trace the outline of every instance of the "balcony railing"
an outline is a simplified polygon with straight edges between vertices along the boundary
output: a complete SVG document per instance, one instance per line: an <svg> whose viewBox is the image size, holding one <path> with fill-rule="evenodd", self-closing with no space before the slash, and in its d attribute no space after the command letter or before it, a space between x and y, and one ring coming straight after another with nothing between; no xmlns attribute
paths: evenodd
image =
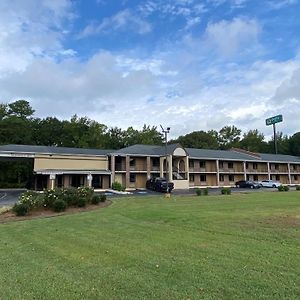
<svg viewBox="0 0 300 300"><path fill-rule="evenodd" d="M147 164L145 163L136 163L136 164L129 166L129 170L132 171L147 171ZM116 164L115 167L115 171L126 171L126 164L124 163L120 163L122 164ZM160 171L160 167L158 166L151 166L150 171Z"/></svg>

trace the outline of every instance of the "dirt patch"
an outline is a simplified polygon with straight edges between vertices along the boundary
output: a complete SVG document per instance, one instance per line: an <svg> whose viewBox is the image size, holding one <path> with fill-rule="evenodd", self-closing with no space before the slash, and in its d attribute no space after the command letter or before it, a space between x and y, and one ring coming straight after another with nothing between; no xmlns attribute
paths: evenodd
<svg viewBox="0 0 300 300"><path fill-rule="evenodd" d="M34 219L41 218L47 218L61 216L79 213L82 212L86 212L102 208L109 206L112 202L111 200L107 200L104 202L99 203L99 205L94 205L90 204L85 207L78 208L80 207L69 207L66 211L59 213L54 212L50 210L40 210L29 212L31 213L26 216L16 216L13 212L9 211L4 213L0 215L0 223L4 223L8 222L19 221Z"/></svg>
<svg viewBox="0 0 300 300"><path fill-rule="evenodd" d="M278 216L274 216L270 217L264 219L261 223L266 224L273 227L290 228L300 228L300 215L282 215Z"/></svg>

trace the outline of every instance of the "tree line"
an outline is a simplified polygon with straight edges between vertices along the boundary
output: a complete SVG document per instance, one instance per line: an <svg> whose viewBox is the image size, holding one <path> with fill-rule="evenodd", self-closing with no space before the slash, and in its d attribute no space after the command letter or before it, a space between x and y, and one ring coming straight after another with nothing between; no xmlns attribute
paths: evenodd
<svg viewBox="0 0 300 300"><path fill-rule="evenodd" d="M126 129L122 129L117 127L109 127L103 124L85 117L72 116L70 120L60 120L55 117L38 118L34 116L35 111L31 106L29 102L25 100L18 100L11 103L0 103L0 144L20 144L71 147L107 149L118 149L136 144L163 145L164 138L161 132L154 126L144 125L141 130L137 130L132 127ZM196 148L219 149L225 150L233 147L240 148L253 152L272 153L274 152L273 140L266 141L264 135L256 129L252 129L244 133L240 129L235 126L225 126L220 130L196 131L180 136L176 139L169 141L169 143L179 143L184 147ZM300 131L291 136L284 135L281 133L277 133L278 153L300 156Z"/></svg>

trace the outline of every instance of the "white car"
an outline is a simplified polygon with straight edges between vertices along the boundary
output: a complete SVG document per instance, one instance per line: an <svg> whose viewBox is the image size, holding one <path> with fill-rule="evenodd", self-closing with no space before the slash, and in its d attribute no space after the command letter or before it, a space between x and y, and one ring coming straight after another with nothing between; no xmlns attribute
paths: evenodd
<svg viewBox="0 0 300 300"><path fill-rule="evenodd" d="M270 180L264 180L259 182L262 187L266 187L277 188L282 185L281 183L276 181Z"/></svg>

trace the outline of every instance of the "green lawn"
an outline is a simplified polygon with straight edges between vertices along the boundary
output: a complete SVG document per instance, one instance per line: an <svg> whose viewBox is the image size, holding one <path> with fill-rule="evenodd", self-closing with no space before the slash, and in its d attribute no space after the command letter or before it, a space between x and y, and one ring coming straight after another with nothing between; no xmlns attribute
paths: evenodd
<svg viewBox="0 0 300 300"><path fill-rule="evenodd" d="M113 204L107 208L89 212L59 217L0 224L0 299L164 299L300 299L300 241L299 237L300 213L300 192L270 193L235 194L230 196L174 197L167 199L160 197L143 197L115 199Z"/></svg>

